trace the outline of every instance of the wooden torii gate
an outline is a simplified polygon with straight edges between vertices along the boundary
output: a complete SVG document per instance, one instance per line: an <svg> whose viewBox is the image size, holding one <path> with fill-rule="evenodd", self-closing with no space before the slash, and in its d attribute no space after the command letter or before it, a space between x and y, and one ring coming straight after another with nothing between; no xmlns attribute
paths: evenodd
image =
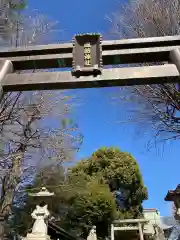
<svg viewBox="0 0 180 240"><path fill-rule="evenodd" d="M180 36L173 36L149 38L105 41L101 41L101 35L96 34L75 35L72 43L54 44L25 47L0 51L0 78L1 92L16 91L63 89L89 88L131 85L148 84L174 82L178 82L180 74ZM23 73L18 74L17 71L40 69L49 69L56 68L56 71ZM154 63L154 65L149 66L131 67L127 67L127 64L137 64L139 63ZM124 64L126 67L119 67ZM162 64L157 66L157 62Z"/></svg>

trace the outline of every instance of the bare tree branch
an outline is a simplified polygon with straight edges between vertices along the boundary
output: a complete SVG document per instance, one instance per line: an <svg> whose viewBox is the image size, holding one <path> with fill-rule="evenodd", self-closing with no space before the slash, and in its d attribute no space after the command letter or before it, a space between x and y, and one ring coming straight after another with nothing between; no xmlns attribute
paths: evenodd
<svg viewBox="0 0 180 240"><path fill-rule="evenodd" d="M49 164L57 164L72 160L75 152L77 151L82 140L82 136L78 132L78 128L73 122L69 121L71 114L73 97L62 91L37 91L33 92L26 92L10 93L6 94L1 104L0 109L0 171L2 172L0 178L1 191L0 206L0 213L5 216L9 216L11 212L13 200L19 188L25 184L25 180L32 178L36 172L38 170ZM23 46L45 42L47 36L52 35L56 25L50 21L44 16L35 11L32 16L20 15L16 18L16 31L11 34L11 44L16 47Z"/></svg>
<svg viewBox="0 0 180 240"><path fill-rule="evenodd" d="M179 84L161 84L157 85L151 85L137 86L125 88L120 92L125 97L120 99L128 103L132 110L130 110L131 119L130 121L140 124L140 127L144 126L146 129L153 128L156 133L155 135L155 139L174 140L180 137L180 91ZM120 5L119 10L111 15L108 19L112 25L112 33L121 38L138 37L152 37L174 35L180 35L180 4L178 0L141 0L137 1L132 1L126 4ZM158 63L150 63L153 64L160 64Z"/></svg>

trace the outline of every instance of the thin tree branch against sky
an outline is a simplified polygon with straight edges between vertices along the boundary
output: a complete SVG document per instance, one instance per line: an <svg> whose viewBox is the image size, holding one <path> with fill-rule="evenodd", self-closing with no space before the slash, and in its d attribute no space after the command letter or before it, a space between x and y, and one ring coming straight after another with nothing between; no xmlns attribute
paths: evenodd
<svg viewBox="0 0 180 240"><path fill-rule="evenodd" d="M124 99L128 99L131 107L134 104L134 110L129 112L133 121L133 123L138 123L140 128L144 127L154 129L154 141L171 140L179 139L180 135L180 128L179 121L180 123L179 112L180 107L179 104L179 84L160 84L158 85L153 85L135 86L127 88L124 88L124 94L121 90L120 95L125 95ZM112 25L112 32L121 38L123 37L128 38L168 36L176 35L180 35L179 28L180 17L179 13L180 7L178 0L167 1L163 0L146 0L142 1L131 1L125 4L119 4L119 8L115 11L109 19ZM150 63L154 65L159 63Z"/></svg>
<svg viewBox="0 0 180 240"><path fill-rule="evenodd" d="M39 91L34 92L28 92L9 93L5 94L4 98L1 104L0 121L1 150L0 157L0 167L1 171L0 182L1 186L0 209L1 214L6 217L11 213L13 199L19 186L25 184L25 177L28 182L37 171L45 165L52 164L61 164L68 161L72 161L75 153L78 149L78 146L81 141L81 136L76 136L77 126L71 119L70 112L72 108L73 96L67 95L65 91ZM24 14L24 12L15 14L13 21L14 21L16 28L12 30L9 39L11 46L18 47L44 43L47 36L53 35L56 23L52 22L42 14L33 11L33 13ZM56 121L56 125L49 125L47 120L49 115ZM30 165L34 164L34 168Z"/></svg>

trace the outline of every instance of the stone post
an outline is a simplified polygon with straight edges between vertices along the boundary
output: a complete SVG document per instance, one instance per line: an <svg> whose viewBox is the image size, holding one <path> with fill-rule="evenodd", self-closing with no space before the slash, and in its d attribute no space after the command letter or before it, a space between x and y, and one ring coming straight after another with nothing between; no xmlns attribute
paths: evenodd
<svg viewBox="0 0 180 240"><path fill-rule="evenodd" d="M170 56L170 61L174 64L175 64L179 72L180 72L180 52L178 48L171 50L170 53L169 58Z"/></svg>
<svg viewBox="0 0 180 240"><path fill-rule="evenodd" d="M0 60L0 103L3 97L3 93L4 95L3 91L2 84L1 84L6 74L14 72L13 71L13 65L11 61L7 60Z"/></svg>
<svg viewBox="0 0 180 240"><path fill-rule="evenodd" d="M143 231L142 230L142 226L140 222L138 224L139 234L140 236L140 240L144 240Z"/></svg>
<svg viewBox="0 0 180 240"><path fill-rule="evenodd" d="M114 226L115 225L111 224L111 240L114 240Z"/></svg>

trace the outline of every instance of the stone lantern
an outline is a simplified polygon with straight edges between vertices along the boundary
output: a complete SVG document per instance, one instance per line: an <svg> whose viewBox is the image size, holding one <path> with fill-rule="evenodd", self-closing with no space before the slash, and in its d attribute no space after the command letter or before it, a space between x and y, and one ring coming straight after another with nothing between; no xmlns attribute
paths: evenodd
<svg viewBox="0 0 180 240"><path fill-rule="evenodd" d="M169 190L165 198L165 201L170 201L174 202L175 208L176 206L176 211L175 216L174 216L176 220L180 220L180 184L178 185L177 186L175 190Z"/></svg>
<svg viewBox="0 0 180 240"><path fill-rule="evenodd" d="M45 240L49 240L50 238L47 234L47 226L45 221L49 216L50 214L48 210L47 205L46 203L48 199L54 195L55 194L50 192L44 187L42 187L40 191L37 193L32 193L28 195L34 198L34 199L37 203L36 207L32 213L31 215L34 220L35 218L35 221L32 228L32 232L28 234L27 235L26 240L40 240L38 239Z"/></svg>

